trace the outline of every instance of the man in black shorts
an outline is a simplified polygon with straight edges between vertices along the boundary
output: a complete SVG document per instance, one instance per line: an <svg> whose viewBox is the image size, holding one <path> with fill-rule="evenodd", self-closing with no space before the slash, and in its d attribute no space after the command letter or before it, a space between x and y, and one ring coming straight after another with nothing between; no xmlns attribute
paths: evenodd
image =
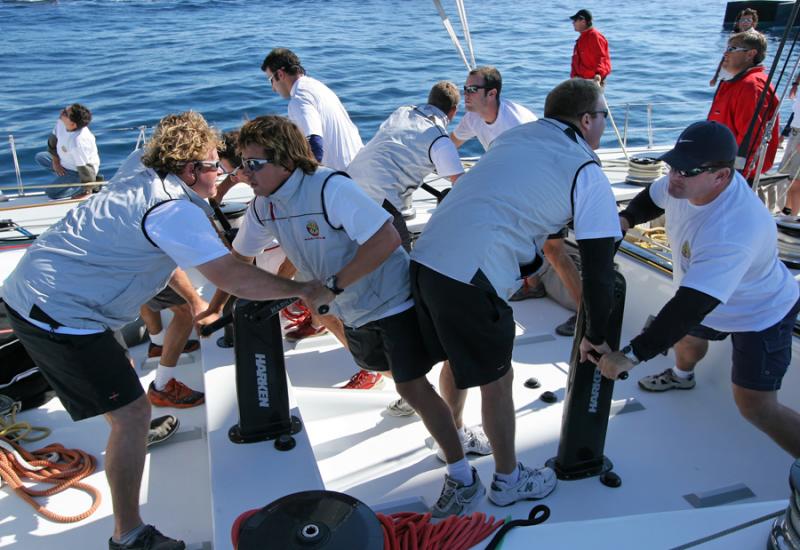
<svg viewBox="0 0 800 550"><path fill-rule="evenodd" d="M778 402L777 395L783 377L791 361L792 333L800 306L798 284L777 256L777 238L775 221L734 165L738 148L734 135L726 126L711 120L691 124L679 137L675 147L661 157L671 166L670 173L636 196L619 217L623 230L665 214L673 261L673 280L677 290L675 295L661 310L649 326L619 351L604 356L599 363L603 374L612 379L674 345L677 365L663 372L643 378L638 383L645 390L691 389L695 386L694 367L706 355L709 340L719 340L731 335L733 351L731 377L735 402L741 414L795 458L800 457L800 414Z"/></svg>
<svg viewBox="0 0 800 550"><path fill-rule="evenodd" d="M615 200L593 149L598 148L607 113L600 86L592 81L574 78L560 84L547 95L544 119L512 128L500 135L472 170L462 176L445 201L438 206L412 253L411 274L412 290L426 344L436 359L448 358L456 387L444 393L455 419L461 416L467 387L481 387L483 428L494 451L495 471L488 498L501 507L520 500L546 497L557 485L552 468L530 468L517 461L515 449L515 413L511 385L513 380L512 357L515 329L512 309L506 303L525 277L542 265L537 253L543 249L548 238L573 220L583 265L583 301L587 314L587 332L580 344L582 361L590 351L609 352L605 331L612 298L614 242L620 235ZM470 487L458 486L452 497L457 500Z"/></svg>
<svg viewBox="0 0 800 550"><path fill-rule="evenodd" d="M139 499L151 408L138 378L114 332L137 317L140 306L166 286L178 264L183 268L195 267L215 285L254 301L298 296L316 308L320 284L283 280L232 258L208 220L205 199L214 195L218 173L217 134L197 112L169 115L160 122L144 151L132 154L105 190L76 207L33 242L4 284L3 291L13 330L75 421L103 414L111 426L104 462L114 510L114 532L108 543L109 550L183 550L185 543L162 535L154 526L144 524L139 513ZM180 506L180 494L173 505Z"/></svg>

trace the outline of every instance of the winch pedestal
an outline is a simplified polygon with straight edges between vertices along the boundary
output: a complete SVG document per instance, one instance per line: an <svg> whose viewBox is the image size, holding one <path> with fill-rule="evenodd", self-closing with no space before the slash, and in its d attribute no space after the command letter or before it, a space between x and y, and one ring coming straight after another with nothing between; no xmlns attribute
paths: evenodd
<svg viewBox="0 0 800 550"><path fill-rule="evenodd" d="M547 461L547 465L554 469L559 479L577 479L599 475L610 471L613 466L611 462L604 454L604 447L614 386L614 382L602 376L598 367L590 361L579 362L579 345L585 331L585 315L582 307L578 314L567 382L560 438L557 456ZM624 277L615 271L613 307L608 322L607 342L612 349L619 349L619 345L625 300L626 284ZM609 479L607 484L613 485L614 479ZM613 478L613 474L603 479Z"/></svg>

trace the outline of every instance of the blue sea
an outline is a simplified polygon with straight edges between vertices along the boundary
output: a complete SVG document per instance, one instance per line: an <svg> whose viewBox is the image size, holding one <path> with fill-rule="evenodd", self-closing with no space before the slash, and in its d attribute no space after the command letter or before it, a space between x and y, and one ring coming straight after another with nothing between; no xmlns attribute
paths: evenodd
<svg viewBox="0 0 800 550"><path fill-rule="evenodd" d="M329 85L341 98L366 142L396 106L424 102L432 83L445 78L462 85L467 72L430 0L72 0L57 1L0 1L0 65L3 77L0 99L0 187L15 184L14 167L7 135L14 136L23 179L27 184L45 180L49 175L34 163L34 153L43 149L62 107L73 102L83 103L93 111L92 129L98 140L104 174L108 177L135 146L141 125L152 128L164 114L195 109L221 130L235 129L246 119L269 113L286 114L286 101L272 92L259 66L271 47L284 46L298 53L308 73ZM541 114L546 93L568 75L575 33L568 17L580 8L592 9L596 26L609 40L614 68L605 93L621 132L628 111L628 145L647 144L647 104L652 104L655 143L668 143L688 123L705 117L714 91L708 85L728 35L722 28L725 1L673 0L659 3L627 0L549 3L508 0L465 0L477 64L497 65L504 79L502 95ZM453 0L442 2L460 36L461 29ZM603 146L614 146L617 141L609 123ZM481 153L480 144L472 143L461 149L464 155Z"/></svg>

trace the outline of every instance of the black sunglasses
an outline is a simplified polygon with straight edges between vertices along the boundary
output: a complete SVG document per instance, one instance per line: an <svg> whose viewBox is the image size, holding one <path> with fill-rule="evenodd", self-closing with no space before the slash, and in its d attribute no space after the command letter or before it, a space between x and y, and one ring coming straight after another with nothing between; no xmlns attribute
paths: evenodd
<svg viewBox="0 0 800 550"><path fill-rule="evenodd" d="M242 168L243 168L251 172L256 172L260 170L264 165L272 163L274 161L267 159L261 159L254 158L250 159L242 159Z"/></svg>
<svg viewBox="0 0 800 550"><path fill-rule="evenodd" d="M695 177L705 172L714 172L725 167L723 166L703 166L686 170L671 169L675 172L685 178L690 178Z"/></svg>
<svg viewBox="0 0 800 550"><path fill-rule="evenodd" d="M478 90L483 89L492 89L487 86L480 86L476 85L466 86L466 84L463 88L464 93L468 94L472 94L477 93Z"/></svg>

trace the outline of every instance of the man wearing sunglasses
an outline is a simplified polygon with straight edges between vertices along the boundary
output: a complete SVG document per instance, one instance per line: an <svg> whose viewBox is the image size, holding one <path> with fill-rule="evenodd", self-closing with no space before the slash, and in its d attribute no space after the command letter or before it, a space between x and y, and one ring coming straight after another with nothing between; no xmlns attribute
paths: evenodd
<svg viewBox="0 0 800 550"><path fill-rule="evenodd" d="M144 152L136 151L125 162L104 191L77 206L40 236L29 248L4 284L3 292L14 331L75 421L103 414L111 426L105 458L105 469L112 497L114 513L114 533L108 544L110 550L141 549L182 550L185 543L167 537L143 522L139 513L139 494L152 409L138 377L113 333L138 317L139 307L166 287L176 267L194 267L212 283L236 295L256 301L299 296L315 307L316 282L301 284L274 276L234 258L223 245L209 220L207 199L214 196L220 168L216 148L219 137L198 113L190 112L162 118ZM177 381L165 386L185 396L193 392ZM176 492L174 506L181 505L181 494Z"/></svg>
<svg viewBox="0 0 800 550"><path fill-rule="evenodd" d="M233 245L234 252L247 262L275 237L300 273L326 283L314 298L330 303L330 311L344 322L349 350L359 367L372 371L391 371L398 391L419 414L428 430L446 454L449 476L475 488L476 471L466 461L449 408L424 377L435 363L423 344L410 292L408 273L409 258L392 223L392 217L343 173L319 166L313 158L299 129L286 118L274 116L262 116L246 123L240 131L240 148L246 173L256 194ZM438 517L461 512L436 504L431 511Z"/></svg>
<svg viewBox="0 0 800 550"><path fill-rule="evenodd" d="M523 106L508 100L500 98L502 86L502 78L499 71L493 66L481 66L470 71L463 89L464 90L465 114L450 136L457 147L476 136L486 151L496 137L508 129L524 123L536 120L536 116L529 110Z"/></svg>
<svg viewBox="0 0 800 550"><path fill-rule="evenodd" d="M534 273L541 264L540 254L548 238L573 220L583 266L583 302L588 315L586 335L580 344L582 361L591 350L603 353L611 350L606 342L607 321L612 302L614 245L620 234L616 205L611 188L595 154L605 127L606 106L601 87L594 81L576 78L561 83L546 96L545 118L507 130L497 138L475 166L463 176L433 214L412 252L411 287L426 346L437 360L449 359L456 390L444 393L454 418L461 418L467 388L481 388L483 428L494 451L495 472L488 499L503 507L519 500L544 498L555 488L556 478L553 469L528 467L519 462L515 451L515 410L512 393L515 323L508 299L520 285L522 277ZM453 507L476 490L469 485L458 483L449 495Z"/></svg>
<svg viewBox="0 0 800 550"><path fill-rule="evenodd" d="M351 120L345 108L334 92L323 83L306 75L299 58L294 52L285 48L274 48L265 58L261 67L272 89L282 97L289 100L288 116L301 130L308 140L315 158L324 165L337 170L344 170L349 164L363 145L357 128Z"/></svg>
<svg viewBox="0 0 800 550"><path fill-rule="evenodd" d="M593 26L593 18L591 12L585 9L581 9L569 18L572 20L574 30L580 34L574 45L570 77L573 78L577 77L594 80L603 85L611 70L611 64L608 43L604 35Z"/></svg>
<svg viewBox="0 0 800 550"><path fill-rule="evenodd" d="M748 164L741 170L747 180L752 181L756 173L757 163L755 156L760 147L766 125L776 111L778 101L771 83L763 103L759 109L758 101L767 84L767 75L764 68L761 64L765 57L767 49L767 42L765 36L754 29L731 36L723 57L722 68L727 78L719 85L710 108L707 119L722 123L732 131L738 145L742 145L752 120L756 115L756 121L746 154ZM773 164L779 142L780 121L776 119L765 155L761 172L766 173Z"/></svg>
<svg viewBox="0 0 800 550"><path fill-rule="evenodd" d="M666 227L671 245L676 294L661 310L649 326L620 351L605 355L598 363L603 374L612 379L674 345L676 366L661 373L643 378L638 383L643 389L658 392L673 389L690 389L695 386L694 367L706 355L709 340L732 339L732 382L734 399L741 414L795 458L800 457L800 414L778 403L777 392L791 359L792 331L800 305L797 282L776 255L776 223L742 176L733 167L738 148L733 135L727 127L712 121L701 121L693 124L683 131L674 148L660 157L671 166L670 173L636 196L619 217L623 231L666 213Z"/></svg>

